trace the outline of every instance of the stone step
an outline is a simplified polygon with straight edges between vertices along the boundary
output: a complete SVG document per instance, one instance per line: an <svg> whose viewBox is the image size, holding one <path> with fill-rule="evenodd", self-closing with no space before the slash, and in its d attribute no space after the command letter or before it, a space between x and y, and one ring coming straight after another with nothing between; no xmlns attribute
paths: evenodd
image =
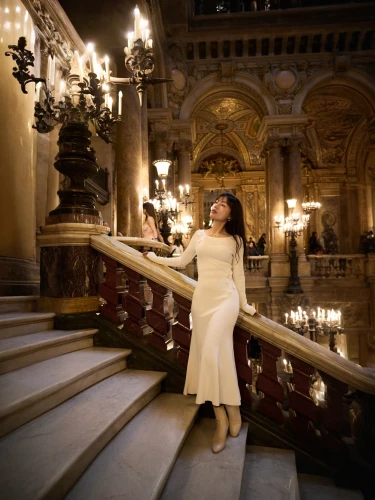
<svg viewBox="0 0 375 500"><path fill-rule="evenodd" d="M0 436L5 434L19 427L96 383L126 368L126 358L131 352L131 350L91 347L54 358L0 376Z"/></svg>
<svg viewBox="0 0 375 500"><path fill-rule="evenodd" d="M31 312L27 313L11 312L0 315L0 339L2 339L30 334L53 329L55 313L41 313Z"/></svg>
<svg viewBox="0 0 375 500"><path fill-rule="evenodd" d="M0 297L0 314L4 313L17 312L32 312L36 311L37 301L39 297L35 296L9 296L5 297Z"/></svg>
<svg viewBox="0 0 375 500"><path fill-rule="evenodd" d="M315 499L324 500L363 500L363 494L359 491L337 487L332 479L313 475L303 474L298 474L298 478L300 495L300 500L317 500Z"/></svg>
<svg viewBox="0 0 375 500"><path fill-rule="evenodd" d="M289 450L258 446L247 446L244 471L240 500L262 500L266 499L279 500L299 500L299 494L298 481L295 460L295 455L293 451Z"/></svg>
<svg viewBox="0 0 375 500"><path fill-rule="evenodd" d="M193 397L187 397L180 394L163 393L144 408L132 421L128 423L100 454L85 472L67 496L65 500L109 500L115 498L125 500L150 500L159 498L161 492L182 445L195 419L198 409Z"/></svg>
<svg viewBox="0 0 375 500"><path fill-rule="evenodd" d="M74 330L70 331L56 330L52 330L4 339L0 339L0 375L12 371L64 354L93 346L93 335L99 331L95 329L89 329L85 330Z"/></svg>
<svg viewBox="0 0 375 500"><path fill-rule="evenodd" d="M47 413L28 423L0 440L0 489L2 497L7 500L17 500L62 499L82 473L97 455L129 420L160 392L161 383L167 374L153 371L125 370L100 382L65 402ZM152 433L153 423L147 430ZM143 428L139 438L143 436ZM90 500L87 497L80 500Z"/></svg>
<svg viewBox="0 0 375 500"><path fill-rule="evenodd" d="M215 428L215 419L202 419L195 424L183 446L160 498L164 500L217 500L226 499L235 500L240 498L241 484L245 459L248 424L243 424L239 435L236 439L228 435L226 448L221 452L214 454L211 449L213 435Z"/></svg>

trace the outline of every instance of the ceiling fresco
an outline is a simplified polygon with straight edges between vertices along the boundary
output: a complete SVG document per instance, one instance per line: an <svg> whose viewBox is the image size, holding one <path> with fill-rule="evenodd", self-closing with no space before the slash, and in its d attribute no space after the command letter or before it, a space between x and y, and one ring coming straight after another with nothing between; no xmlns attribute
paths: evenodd
<svg viewBox="0 0 375 500"><path fill-rule="evenodd" d="M207 156L223 152L227 155L235 157L241 156L241 164L245 169L253 165L259 165L257 158L257 152L255 146L255 139L260 123L260 118L258 113L245 101L231 97L215 97L217 98L207 100L195 114L197 139L194 158L202 159L207 152Z"/></svg>
<svg viewBox="0 0 375 500"><path fill-rule="evenodd" d="M342 163L351 137L362 118L363 114L355 103L348 99L343 97L330 95L316 95L307 99L303 107L304 111L308 114L313 121L315 133L317 138L320 151L318 156L320 159L319 163L323 166L330 165L337 165Z"/></svg>

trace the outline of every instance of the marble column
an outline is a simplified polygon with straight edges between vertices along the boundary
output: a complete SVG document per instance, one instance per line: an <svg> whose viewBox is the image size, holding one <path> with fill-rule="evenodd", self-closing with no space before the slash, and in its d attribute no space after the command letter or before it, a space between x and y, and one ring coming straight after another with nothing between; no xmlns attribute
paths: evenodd
<svg viewBox="0 0 375 500"><path fill-rule="evenodd" d="M287 179L288 183L287 187L288 199L297 199L296 207L294 209L294 213L300 213L300 221L302 221L303 209L302 210L303 194L301 162L301 148L303 140L303 137L295 137L288 139L288 163L287 161L288 169ZM297 252L299 256L299 266L298 271L300 276L311 276L310 265L307 261L304 250L305 244L305 235L303 231L302 234L296 238L298 243ZM288 213L292 213L290 209Z"/></svg>
<svg viewBox="0 0 375 500"><path fill-rule="evenodd" d="M124 101L126 101L126 113L123 117L123 121L117 124L116 162L117 182L117 230L121 232L124 236L141 236L143 192L142 151L141 118L141 114L138 95L133 87L123 87Z"/></svg>
<svg viewBox="0 0 375 500"><path fill-rule="evenodd" d="M177 152L178 164L178 185L182 185L185 187L186 183L191 187L191 167L190 163L191 145L192 147L191 141L187 140L182 140L175 143L175 148Z"/></svg>
<svg viewBox="0 0 375 500"><path fill-rule="evenodd" d="M15 64L11 57L5 57L4 53L8 50L8 45L15 44L22 33L28 40L27 49L34 51L34 26L30 15L24 22L21 34L17 29L17 17L21 18L14 7L4 14L4 3L2 3L3 24L6 20L10 29L2 29L0 47L2 58L2 76L0 80L0 96L1 94L0 118L2 125L0 137L0 208L2 216L2 235L0 245L0 295L23 295L38 294L39 271L36 262L36 141L37 132L31 127L34 121L34 101L35 97L33 85L27 86L28 94L23 94L19 83L12 74ZM22 19L26 11L22 6Z"/></svg>
<svg viewBox="0 0 375 500"><path fill-rule="evenodd" d="M270 138L267 143L267 147L268 153L266 169L266 180L267 184L266 188L268 212L268 218L270 225L270 240L269 251L271 263L271 276L287 276L289 273L288 265L286 265L285 242L285 238L284 233L278 230L275 226L275 216L284 216L285 205L283 181L283 167L281 151L281 140L277 138ZM279 264L283 264L280 268Z"/></svg>

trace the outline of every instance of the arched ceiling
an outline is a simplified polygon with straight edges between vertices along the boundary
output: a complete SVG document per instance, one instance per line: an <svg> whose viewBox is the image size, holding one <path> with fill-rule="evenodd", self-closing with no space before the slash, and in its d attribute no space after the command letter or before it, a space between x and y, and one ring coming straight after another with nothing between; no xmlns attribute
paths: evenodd
<svg viewBox="0 0 375 500"><path fill-rule="evenodd" d="M195 159L199 160L215 153L220 153L223 145L223 152L237 158L242 157L241 165L246 168L251 165L253 157L249 152L254 152L255 139L260 123L260 117L258 111L251 104L235 94L229 96L225 93L213 96L205 100L200 104L199 108L195 110L193 118L195 119L197 140L194 155Z"/></svg>
<svg viewBox="0 0 375 500"><path fill-rule="evenodd" d="M303 109L309 116L313 123L313 128L308 131L311 146L315 149L317 164L322 167L338 165L342 164L345 160L345 156L353 137L363 121L365 114L364 103L357 99L358 96L338 88L335 86L317 90L308 96L304 102Z"/></svg>

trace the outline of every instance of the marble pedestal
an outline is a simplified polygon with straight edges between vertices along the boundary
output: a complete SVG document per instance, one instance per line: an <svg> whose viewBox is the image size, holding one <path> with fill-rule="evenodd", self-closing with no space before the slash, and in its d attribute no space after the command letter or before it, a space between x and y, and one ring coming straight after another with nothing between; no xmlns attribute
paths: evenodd
<svg viewBox="0 0 375 500"><path fill-rule="evenodd" d="M49 224L41 228L41 234L38 238L38 242L41 249L40 260L40 298L38 302L38 311L53 312L61 314L81 313L98 310L99 306L98 287L101 276L101 261L99 253L90 247L90 235L107 234L110 228L99 225L74 223Z"/></svg>

